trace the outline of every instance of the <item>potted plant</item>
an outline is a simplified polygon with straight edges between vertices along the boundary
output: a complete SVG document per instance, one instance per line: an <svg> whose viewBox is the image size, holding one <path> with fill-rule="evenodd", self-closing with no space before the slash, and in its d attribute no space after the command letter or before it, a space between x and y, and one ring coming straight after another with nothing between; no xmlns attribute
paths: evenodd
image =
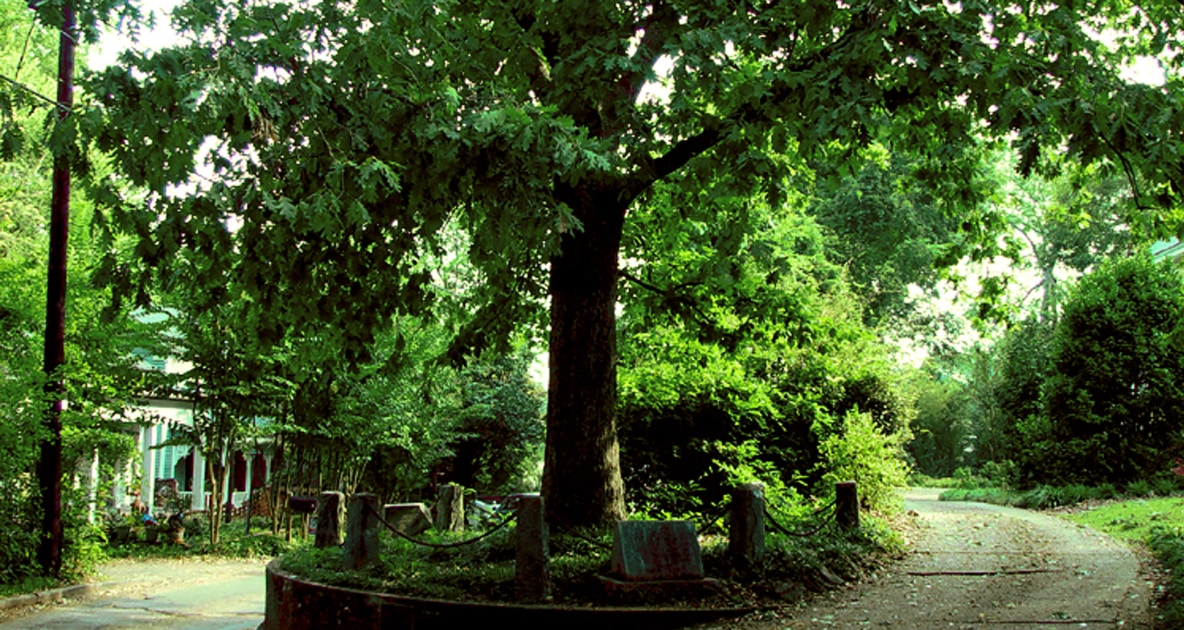
<svg viewBox="0 0 1184 630"><path fill-rule="evenodd" d="M168 514L164 524L158 528L166 532L167 542L184 545L184 520L186 503L174 486L164 489L158 496L159 504L163 512Z"/></svg>
<svg viewBox="0 0 1184 630"><path fill-rule="evenodd" d="M184 516L183 512L178 511L171 515L167 520L167 527L168 541L173 544L184 545L184 538L185 528L183 520Z"/></svg>
<svg viewBox="0 0 1184 630"><path fill-rule="evenodd" d="M131 536L132 526L133 524L126 518L115 508L109 508L104 511L103 516L108 543L113 544L121 544L127 542Z"/></svg>
<svg viewBox="0 0 1184 630"><path fill-rule="evenodd" d="M159 530L159 525L156 519L150 514L145 514L142 519L145 535L145 542L149 544L154 544L158 542Z"/></svg>

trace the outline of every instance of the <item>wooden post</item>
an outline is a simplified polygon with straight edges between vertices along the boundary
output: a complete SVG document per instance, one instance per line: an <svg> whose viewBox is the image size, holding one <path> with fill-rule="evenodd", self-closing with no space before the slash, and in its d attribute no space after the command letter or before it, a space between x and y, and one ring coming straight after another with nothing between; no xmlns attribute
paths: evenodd
<svg viewBox="0 0 1184 630"><path fill-rule="evenodd" d="M835 488L836 492L835 497L836 522L841 530L848 531L860 528L859 502L856 481L851 481L837 482Z"/></svg>
<svg viewBox="0 0 1184 630"><path fill-rule="evenodd" d="M345 508L344 495L339 492L323 492L318 499L317 508L317 526L314 544L316 548L336 547L342 545L344 532L343 524Z"/></svg>
<svg viewBox="0 0 1184 630"><path fill-rule="evenodd" d="M39 448L37 474L42 512L41 535L36 556L45 576L57 577L61 571L63 547L65 543L62 509L62 414L65 409L65 390L59 369L65 362L65 317L67 285L67 246L69 227L71 174L70 169L70 151L64 147L54 147L50 212L45 336L44 343L45 400L48 404L43 419L44 433ZM72 110L76 44L79 34L75 21L74 1L61 2L61 20L58 55L57 116L59 121L64 121ZM29 4L34 9L42 3Z"/></svg>
<svg viewBox="0 0 1184 630"><path fill-rule="evenodd" d="M755 567L762 560L766 549L765 542L765 511L764 486L760 483L748 483L737 486L732 492L732 498L729 527L729 553L735 563L745 568Z"/></svg>
<svg viewBox="0 0 1184 630"><path fill-rule="evenodd" d="M526 600L537 601L544 600L550 596L549 562L549 530L544 518L544 507L542 498L539 494L522 495L517 510L517 527L515 588L519 597Z"/></svg>
<svg viewBox="0 0 1184 630"><path fill-rule="evenodd" d="M349 503L348 520L343 566L345 570L364 569L377 560L379 550L378 531L379 522L376 513L378 502L378 495L367 493L357 493L352 496Z"/></svg>

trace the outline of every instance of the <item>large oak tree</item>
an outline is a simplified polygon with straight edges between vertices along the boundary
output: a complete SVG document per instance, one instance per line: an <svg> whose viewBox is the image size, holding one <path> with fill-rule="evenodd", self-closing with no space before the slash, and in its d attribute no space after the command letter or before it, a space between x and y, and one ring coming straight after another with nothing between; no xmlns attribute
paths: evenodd
<svg viewBox="0 0 1184 630"><path fill-rule="evenodd" d="M425 261L440 256L442 226L460 224L472 235L468 255L483 273L473 311L456 338L455 353L501 338L550 299L550 378L544 487L549 520L559 526L600 525L625 514L616 434L615 309L622 228L632 212L645 212L648 189L695 161L697 169L741 172L775 203L789 184L787 169L799 156L837 164L875 138L925 155L922 170L955 192L976 175L964 157L980 135L1004 138L1018 150L1022 171L1035 167L1043 150L1065 151L1086 162L1107 158L1140 183L1140 203L1173 206L1184 182L1178 51L1164 46L1182 33L1179 3L1104 1L1066 3L855 0L851 2L666 0L608 2L531 0L474 2L429 0L267 3L232 0L192 0L173 13L182 42L159 52L133 53L87 85L101 105L84 121L127 178L151 192L145 205L106 196L112 227L140 234L140 272L124 275L128 287L149 281L198 283L211 302L229 302L260 314L267 337L316 326L361 348L377 326L392 315L431 309L435 280ZM1155 87L1125 83L1118 70L1133 53L1172 54L1169 84ZM1111 28L1133 35L1106 42L1094 34Z"/></svg>

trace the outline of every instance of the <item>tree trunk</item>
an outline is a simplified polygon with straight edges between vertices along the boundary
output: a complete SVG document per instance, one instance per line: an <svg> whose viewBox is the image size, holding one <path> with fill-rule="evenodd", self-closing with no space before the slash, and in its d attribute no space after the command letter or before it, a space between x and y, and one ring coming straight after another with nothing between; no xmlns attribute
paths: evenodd
<svg viewBox="0 0 1184 630"><path fill-rule="evenodd" d="M216 466L212 451L207 455L208 477L212 480L211 495L211 506L208 514L210 527L209 531L211 546L216 548L219 542L223 508L222 501L222 493L223 481L228 473L224 454L220 459L220 466Z"/></svg>
<svg viewBox="0 0 1184 630"><path fill-rule="evenodd" d="M616 376L615 315L618 257L625 207L616 189L601 188L593 190L558 191L583 225L582 230L568 233L562 239L561 252L552 258L550 273L551 314L549 348L549 381L545 462L542 487L548 522L558 529L605 526L626 516L616 428Z"/></svg>

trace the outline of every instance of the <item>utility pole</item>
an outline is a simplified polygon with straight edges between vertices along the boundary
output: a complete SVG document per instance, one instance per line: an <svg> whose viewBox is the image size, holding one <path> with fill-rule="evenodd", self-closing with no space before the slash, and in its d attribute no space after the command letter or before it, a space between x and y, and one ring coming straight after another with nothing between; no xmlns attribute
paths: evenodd
<svg viewBox="0 0 1184 630"><path fill-rule="evenodd" d="M61 417L64 406L64 387L58 372L65 359L64 334L67 267L67 246L69 226L70 163L68 149L56 146L53 164L44 361L44 369L48 379L45 390L48 407L44 421L45 435L40 447L40 457L37 469L43 510L42 535L37 554L38 560L45 574L55 576L60 574L64 536L62 518L62 464ZM56 106L59 124L65 121L73 105L73 79L75 62L76 30L73 0L67 0L62 7ZM36 9L40 3L34 0L29 7Z"/></svg>

